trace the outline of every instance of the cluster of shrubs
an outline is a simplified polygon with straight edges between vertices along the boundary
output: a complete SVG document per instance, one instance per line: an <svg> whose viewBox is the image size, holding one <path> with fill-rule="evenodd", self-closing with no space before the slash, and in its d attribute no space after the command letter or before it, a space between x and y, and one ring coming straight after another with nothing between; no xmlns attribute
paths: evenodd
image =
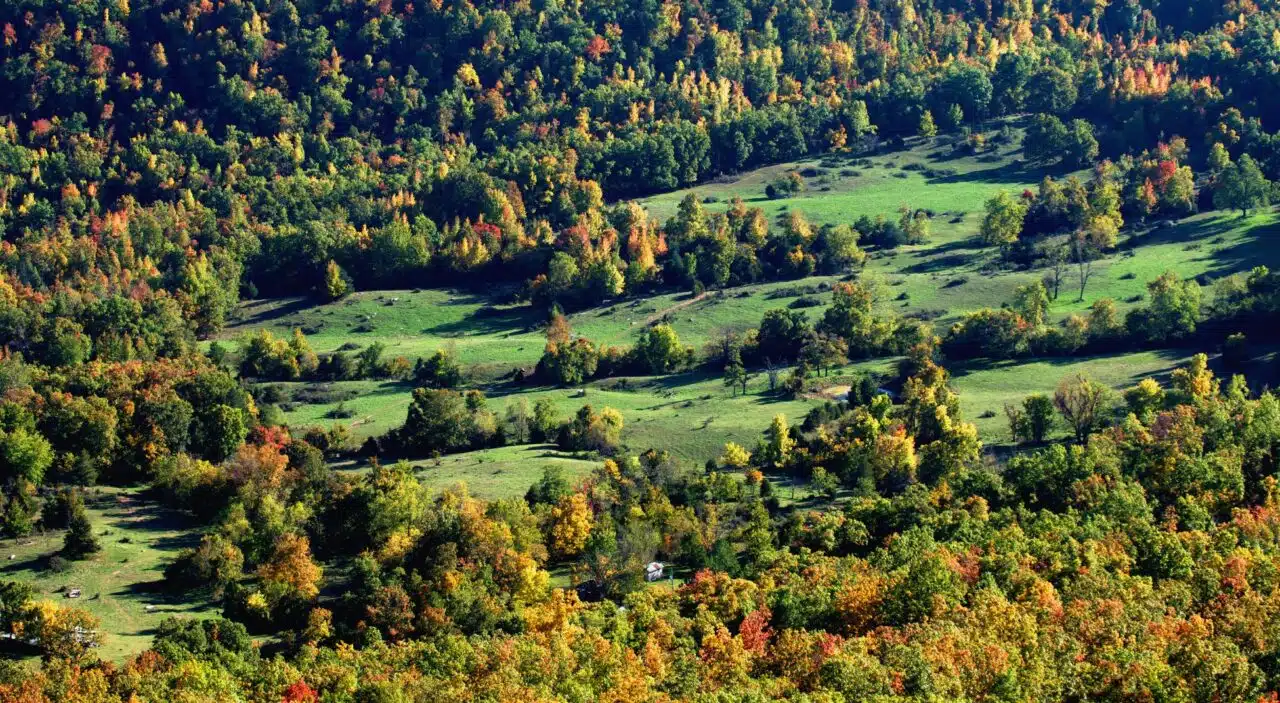
<svg viewBox="0 0 1280 703"><path fill-rule="evenodd" d="M501 446L531 443L551 443L566 451L614 454L620 447L623 417L617 410L606 407L598 411L585 404L570 418L562 419L552 399L544 397L536 401L532 407L522 398L510 402L500 416L490 408L485 394L478 390L458 391L446 389L419 388L414 390L404 425L384 435L367 440L360 450L366 456L393 456L414 457L433 456Z"/></svg>
<svg viewBox="0 0 1280 703"><path fill-rule="evenodd" d="M765 196L770 199L781 199L791 197L806 190L806 184L801 174L793 171L778 177L765 186Z"/></svg>
<svg viewBox="0 0 1280 703"><path fill-rule="evenodd" d="M668 324L657 324L644 330L633 347L629 349L596 345L584 337L572 338L566 328L558 332L560 323L554 321L544 353L538 364L536 372L539 378L558 385L576 385L592 379L624 374L651 375L670 373L691 365L696 359L696 352L693 347L682 345L675 330Z"/></svg>
<svg viewBox="0 0 1280 703"><path fill-rule="evenodd" d="M295 329L290 340L280 339L268 330L262 328L242 339L238 371L242 377L262 381L283 381L316 380L339 381L372 378L406 378L411 370L410 362L404 357L384 358L385 344L375 342L362 349L357 345L348 344L329 354L316 355L301 329Z"/></svg>
<svg viewBox="0 0 1280 703"><path fill-rule="evenodd" d="M1017 289L1014 301L998 309L987 308L969 314L953 325L943 340L942 349L950 359L991 358L999 359L1023 356L1055 356L1113 351L1126 348L1184 343L1194 336L1202 322L1201 289L1196 280L1185 280L1169 272L1148 283L1147 305L1129 310L1122 317L1114 300L1105 297L1094 302L1086 315L1070 315L1059 325L1050 324L1046 315L1050 299L1049 291L1038 281Z"/></svg>

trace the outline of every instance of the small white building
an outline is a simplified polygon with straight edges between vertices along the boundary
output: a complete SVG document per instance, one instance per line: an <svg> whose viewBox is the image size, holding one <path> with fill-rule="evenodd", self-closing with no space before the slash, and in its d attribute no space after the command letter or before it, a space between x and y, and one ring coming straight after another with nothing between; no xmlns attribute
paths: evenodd
<svg viewBox="0 0 1280 703"><path fill-rule="evenodd" d="M654 561L646 565L645 570L645 579L649 582L654 582L663 579L664 563Z"/></svg>

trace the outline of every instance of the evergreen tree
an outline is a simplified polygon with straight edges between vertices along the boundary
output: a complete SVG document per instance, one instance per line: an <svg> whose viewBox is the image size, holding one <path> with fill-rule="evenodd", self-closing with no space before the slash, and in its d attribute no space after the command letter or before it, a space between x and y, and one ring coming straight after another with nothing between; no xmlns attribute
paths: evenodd
<svg viewBox="0 0 1280 703"><path fill-rule="evenodd" d="M745 396L749 376L740 359L735 352L735 358L726 366L723 381L724 385L730 388L736 395L738 388Z"/></svg>
<svg viewBox="0 0 1280 703"><path fill-rule="evenodd" d="M63 554L72 559L82 559L99 551L101 547L97 537L94 533L81 496L76 492L67 503L68 518L67 522L68 530L64 538Z"/></svg>
<svg viewBox="0 0 1280 703"><path fill-rule="evenodd" d="M934 118L931 111L925 110L921 116L917 132L919 136L928 139L935 137L938 131Z"/></svg>

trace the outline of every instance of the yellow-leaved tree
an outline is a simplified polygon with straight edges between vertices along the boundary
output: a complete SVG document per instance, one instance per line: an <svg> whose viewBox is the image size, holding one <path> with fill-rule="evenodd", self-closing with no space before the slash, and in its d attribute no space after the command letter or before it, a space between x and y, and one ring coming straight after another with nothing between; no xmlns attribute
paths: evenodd
<svg viewBox="0 0 1280 703"><path fill-rule="evenodd" d="M552 552L563 558L572 558L581 553L585 546L594 523L594 517L585 495L581 493L573 493L562 498L551 511L551 520L550 539Z"/></svg>

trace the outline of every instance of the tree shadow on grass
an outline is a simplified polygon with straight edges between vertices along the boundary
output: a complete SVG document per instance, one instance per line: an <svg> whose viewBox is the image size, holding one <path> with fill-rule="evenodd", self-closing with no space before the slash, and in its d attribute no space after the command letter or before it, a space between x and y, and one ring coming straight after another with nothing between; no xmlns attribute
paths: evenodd
<svg viewBox="0 0 1280 703"><path fill-rule="evenodd" d="M978 253L991 248L983 243L980 235L975 235L959 238L916 252L917 257L925 257L964 251Z"/></svg>
<svg viewBox="0 0 1280 703"><path fill-rule="evenodd" d="M926 179L929 185L942 185L972 183L1017 185L1037 182L1048 176L1058 179L1073 173L1073 169L1060 165L1047 166L1030 164L1023 161L1015 161L992 168L978 169L963 173Z"/></svg>
<svg viewBox="0 0 1280 703"><path fill-rule="evenodd" d="M1216 234L1220 234L1231 226L1229 221L1219 217L1197 217L1176 221L1168 221L1155 223L1144 231L1131 234L1118 246L1117 250L1123 252L1154 245L1174 245L1200 242Z"/></svg>
<svg viewBox="0 0 1280 703"><path fill-rule="evenodd" d="M1132 385L1145 378L1153 378L1166 384L1172 372L1189 353L1190 349L1179 347L1172 347L1163 349L1131 351L1084 356L1028 357L1008 360L976 359L950 364L949 369L953 378L963 378L979 372L997 372L1003 370L1013 370L1028 364L1045 364L1057 367L1071 366L1096 362L1117 361L1136 353L1150 353L1168 362L1168 366L1155 370L1129 374L1128 382L1122 385ZM1058 378L1045 379L1056 383Z"/></svg>
<svg viewBox="0 0 1280 703"><path fill-rule="evenodd" d="M444 337L462 337L488 335L506 331L527 331L540 322L532 306L526 305L499 307L490 305L491 300L483 295L475 294L456 294L449 301L440 304L447 307L456 306L481 306L473 313L453 322L447 322L422 329L422 334L432 334Z"/></svg>
<svg viewBox="0 0 1280 703"><path fill-rule="evenodd" d="M157 551L173 553L198 546L202 538L202 534L194 530L186 533L161 537L149 541L148 546Z"/></svg>
<svg viewBox="0 0 1280 703"><path fill-rule="evenodd" d="M90 506L101 511L103 515L115 522L111 527L113 532L172 532L192 529L197 526L193 519L176 510L160 505L152 497L132 496L130 500L122 502L109 498L98 498L88 502Z"/></svg>
<svg viewBox="0 0 1280 703"><path fill-rule="evenodd" d="M1122 242L1118 249L1120 253L1134 256L1141 248L1159 245L1170 246L1182 245L1187 248L1203 251L1204 255L1192 260L1209 263L1203 276L1210 279L1248 271L1259 265L1274 267L1280 264L1280 248L1274 247L1274 241L1280 233L1280 222L1273 216L1243 221L1234 215L1224 213L1210 216L1189 218L1178 222L1158 224L1144 232L1132 234ZM1242 228L1241 232L1232 235L1234 240L1227 246L1215 250L1216 240L1236 228Z"/></svg>
<svg viewBox="0 0 1280 703"><path fill-rule="evenodd" d="M934 257L899 269L899 273L906 274L913 274L932 273L957 269L973 263L973 254L949 254Z"/></svg>
<svg viewBox="0 0 1280 703"><path fill-rule="evenodd" d="M19 574L31 571L43 573L49 573L51 560L54 556L58 556L58 551L48 553L32 555L26 558L6 562L0 568L0 574Z"/></svg>
<svg viewBox="0 0 1280 703"><path fill-rule="evenodd" d="M316 304L312 299L305 297L287 298L283 303L273 305L272 303L280 299L264 299L256 301L250 301L240 308L240 312L247 314L231 321L231 326L238 327L256 327L268 325L288 316L313 308Z"/></svg>
<svg viewBox="0 0 1280 703"><path fill-rule="evenodd" d="M1280 248L1276 247L1274 242L1280 233L1280 221L1271 220L1249 225L1240 238L1231 245L1212 253L1207 257L1215 263L1206 273L1213 277L1219 277L1248 271L1259 265L1264 265L1274 268L1280 264Z"/></svg>

